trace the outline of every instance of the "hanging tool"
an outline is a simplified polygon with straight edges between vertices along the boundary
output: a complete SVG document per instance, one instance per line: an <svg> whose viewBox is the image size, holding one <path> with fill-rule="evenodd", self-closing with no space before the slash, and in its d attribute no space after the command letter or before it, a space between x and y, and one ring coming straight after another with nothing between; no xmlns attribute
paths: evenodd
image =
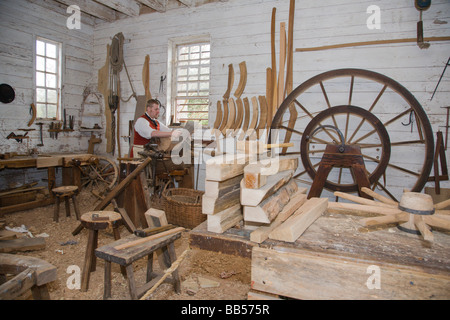
<svg viewBox="0 0 450 320"><path fill-rule="evenodd" d="M419 9L420 15L420 19L417 24L417 43L420 49L425 49L429 48L430 44L424 42L423 33L423 29L422 12L428 9L431 5L431 0L415 0L415 6L418 11Z"/></svg>
<svg viewBox="0 0 450 320"><path fill-rule="evenodd" d="M160 78L160 82L159 93L164 93L164 81L166 80L166 76L162 74Z"/></svg>
<svg viewBox="0 0 450 320"><path fill-rule="evenodd" d="M435 88L431 98L430 101L432 100L440 83L445 72L447 67L450 63L450 56L444 68L443 72L442 72L437 84Z"/></svg>
<svg viewBox="0 0 450 320"><path fill-rule="evenodd" d="M44 123L40 122L35 124L39 125L40 129L40 143L36 145L39 146L44 146L43 141L43 132L42 128L43 124Z"/></svg>

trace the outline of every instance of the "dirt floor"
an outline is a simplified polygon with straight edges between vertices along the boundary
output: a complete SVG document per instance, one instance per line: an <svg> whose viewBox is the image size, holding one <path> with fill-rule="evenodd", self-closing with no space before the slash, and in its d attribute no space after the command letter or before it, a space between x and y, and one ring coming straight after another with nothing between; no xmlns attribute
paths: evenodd
<svg viewBox="0 0 450 320"><path fill-rule="evenodd" d="M78 266L82 271L88 236L88 232L85 228L77 235L73 237L72 232L79 224L74 215L73 208L71 217L66 217L64 205L61 205L59 222L53 222L53 213L54 205L4 215L6 226L12 228L24 226L35 236L46 236L46 249L24 252L18 252L17 254L36 257L44 260L56 266L58 273L58 279L49 285L50 296L52 300L99 300L103 298L104 264L102 259L97 259L96 271L91 273L88 292L82 292L78 289L71 289L74 283L72 270L73 266ZM175 245L177 256L181 255L185 250L189 250L187 255L179 267L179 272L181 279L181 294L176 294L171 284L163 282L148 299L157 300L245 300L250 289L250 259L219 253L189 248L189 230L185 230L180 239L176 240ZM124 300L130 298L126 279L120 272L119 266L113 263L112 274L112 299ZM97 203L96 197L86 191L82 191L77 197L81 214L92 210ZM142 259L133 264L137 283L144 283L146 267L146 259ZM99 247L115 240L111 230L104 230L99 232ZM120 226L121 238L130 234L125 227ZM161 271L156 257L153 268L156 272Z"/></svg>

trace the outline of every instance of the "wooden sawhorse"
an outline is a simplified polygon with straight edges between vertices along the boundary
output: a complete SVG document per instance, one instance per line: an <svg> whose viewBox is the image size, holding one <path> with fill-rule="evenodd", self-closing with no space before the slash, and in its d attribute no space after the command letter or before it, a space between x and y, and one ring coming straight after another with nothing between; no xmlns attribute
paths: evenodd
<svg viewBox="0 0 450 320"><path fill-rule="evenodd" d="M370 188L370 183L359 146L353 145L345 145L343 152L339 151L340 146L334 145L327 145L323 156L320 163L312 185L308 194L308 199L315 197L319 197L323 189L328 176L333 167L345 167L350 168L354 176L354 178L358 187L358 194L362 197L373 199L372 197L360 191L362 187Z"/></svg>
<svg viewBox="0 0 450 320"><path fill-rule="evenodd" d="M96 249L95 253L97 257L105 260L104 285L104 299L111 299L111 263L116 263L126 268L126 273L130 295L132 300L136 300L143 295L159 281L163 275L153 272L153 254L157 249L167 250L170 257L170 265L177 260L174 245L174 241L181 237L181 233L176 233L142 243L131 247L118 250L114 248L116 247L138 239L142 239L133 234L124 238ZM146 283L139 287L136 285L132 263L146 256L148 257L146 279ZM177 269L172 273L172 277L168 277L167 281L172 282L177 293L181 293L181 284L179 275Z"/></svg>

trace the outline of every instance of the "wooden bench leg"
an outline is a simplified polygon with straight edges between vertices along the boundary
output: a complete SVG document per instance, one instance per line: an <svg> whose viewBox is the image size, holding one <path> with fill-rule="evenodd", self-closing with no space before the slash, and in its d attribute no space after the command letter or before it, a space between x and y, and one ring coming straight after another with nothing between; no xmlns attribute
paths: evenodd
<svg viewBox="0 0 450 320"><path fill-rule="evenodd" d="M65 202L66 216L66 217L70 217L70 208L69 197L67 196L64 197Z"/></svg>
<svg viewBox="0 0 450 320"><path fill-rule="evenodd" d="M103 299L106 300L110 298L111 298L111 262L105 260L104 271L104 294Z"/></svg>
<svg viewBox="0 0 450 320"><path fill-rule="evenodd" d="M93 263L95 256L95 252L94 252L96 245L96 241L98 237L98 231L96 230L89 230L89 233L87 247L85 255L84 268L83 266L82 276L81 291L85 293L88 289L90 274L90 273L92 269L92 261Z"/></svg>
<svg viewBox="0 0 450 320"><path fill-rule="evenodd" d="M34 301L35 300L51 300L50 297L47 286L45 283L44 285L38 286L37 285L32 287L31 289Z"/></svg>
<svg viewBox="0 0 450 320"><path fill-rule="evenodd" d="M126 266L127 278L129 288L130 296L132 300L137 300L138 298L137 294L137 290L135 282L134 273L132 264L128 264L130 265Z"/></svg>
<svg viewBox="0 0 450 320"><path fill-rule="evenodd" d="M153 277L152 278L153 268L153 252L148 255L147 267L146 282L150 282L151 281Z"/></svg>
<svg viewBox="0 0 450 320"><path fill-rule="evenodd" d="M81 215L79 210L75 194L71 196L73 197L72 198L74 209L76 216L77 220L80 220Z"/></svg>
<svg viewBox="0 0 450 320"><path fill-rule="evenodd" d="M113 232L114 238L115 240L119 240L121 238L120 236L120 232L118 226L114 226L113 228ZM124 266L120 266L121 272L122 275L126 276L126 270Z"/></svg>
<svg viewBox="0 0 450 320"><path fill-rule="evenodd" d="M58 196L56 196L55 200L54 215L53 220L56 222L60 221L59 220L59 214L60 204L60 200Z"/></svg>
<svg viewBox="0 0 450 320"><path fill-rule="evenodd" d="M181 293L181 282L178 270L178 267L172 274L173 279L174 283L173 281L174 288L176 293L179 294ZM177 259L174 245L173 241L172 243L168 245L168 250L170 255L171 261L171 266Z"/></svg>

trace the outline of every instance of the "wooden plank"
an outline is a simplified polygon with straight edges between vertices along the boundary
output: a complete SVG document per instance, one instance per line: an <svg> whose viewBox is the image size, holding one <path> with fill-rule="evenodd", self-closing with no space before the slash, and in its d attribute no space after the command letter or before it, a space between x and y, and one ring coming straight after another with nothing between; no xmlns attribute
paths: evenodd
<svg viewBox="0 0 450 320"><path fill-rule="evenodd" d="M123 13L129 16L138 16L139 14L139 5L133 0L97 0L97 2L101 3L106 6Z"/></svg>
<svg viewBox="0 0 450 320"><path fill-rule="evenodd" d="M236 189L240 189L240 183L243 177L243 175L239 175L223 181L219 181L205 180L205 191L204 196L205 196L213 198L217 198L223 195L233 191Z"/></svg>
<svg viewBox="0 0 450 320"><path fill-rule="evenodd" d="M327 208L328 204L328 198L311 198L306 202L289 218L281 225L273 230L269 235L269 238L276 240L292 242L296 241L311 224L316 220L324 213Z"/></svg>
<svg viewBox="0 0 450 320"><path fill-rule="evenodd" d="M217 198L215 197L208 197L203 194L202 201L202 213L205 214L212 215L222 211L235 205L240 203L240 195L241 193L239 188L234 190Z"/></svg>
<svg viewBox="0 0 450 320"><path fill-rule="evenodd" d="M280 213L290 200L290 197L298 191L298 187L296 182L291 179L291 181L278 190L278 191L271 196L262 201L259 205L255 206L244 206L244 217L245 221L257 222L264 223L269 223L274 220L279 213Z"/></svg>
<svg viewBox="0 0 450 320"><path fill-rule="evenodd" d="M23 294L27 291L31 289L35 284L36 279L35 278L35 271L31 268L27 268L13 278L6 282L0 285L0 300L11 300L15 299Z"/></svg>
<svg viewBox="0 0 450 320"><path fill-rule="evenodd" d="M266 184L268 176L284 171L289 170L296 170L298 166L298 160L299 160L297 156L280 156L275 158L264 161L260 161L257 163L247 165L244 169L244 187L252 189L256 189L260 188Z"/></svg>
<svg viewBox="0 0 450 320"><path fill-rule="evenodd" d="M211 232L222 233L232 227L239 223L243 219L242 212L242 208L239 203L235 205L213 215L208 215L207 220L207 230Z"/></svg>
<svg viewBox="0 0 450 320"><path fill-rule="evenodd" d="M328 205L328 211L330 212L337 213L352 214L365 216L370 215L394 215L403 212L397 208L391 208L372 205L366 205L349 203L331 202Z"/></svg>
<svg viewBox="0 0 450 320"><path fill-rule="evenodd" d="M241 182L241 204L248 206L256 206L260 203L266 198L273 194L289 181L292 177L294 170L287 170L276 174L271 176L267 179L267 183L259 189L253 189L245 188L243 180Z"/></svg>
<svg viewBox="0 0 450 320"><path fill-rule="evenodd" d="M269 238L269 234L277 227L280 225L288 218L301 206L306 202L307 198L306 192L306 188L300 188L297 193L292 196L290 200L283 209L277 216L273 222L268 226L264 226L260 227L254 231L250 235L250 240L259 243L265 242L264 241Z"/></svg>
<svg viewBox="0 0 450 320"><path fill-rule="evenodd" d="M22 238L10 240L6 240L0 241L0 253L9 253L27 251L39 250L44 249L46 245L44 238L37 237L35 238Z"/></svg>
<svg viewBox="0 0 450 320"><path fill-rule="evenodd" d="M214 157L206 161L206 180L219 181L223 181L243 174L244 167L248 162L248 158L246 155L234 154L223 155Z"/></svg>
<svg viewBox="0 0 450 320"><path fill-rule="evenodd" d="M183 232L186 228L180 227L166 231L153 235L146 237L138 239L114 246L115 251L116 250L121 250L140 245L141 244L155 240L167 236L172 235Z"/></svg>
<svg viewBox="0 0 450 320"><path fill-rule="evenodd" d="M360 258L356 259L340 255L317 252L299 248L295 249L279 246L275 246L273 249L254 247L252 254L252 289L298 299L344 299L348 300L383 299L387 300L424 299L448 300L450 296L450 277L448 273L432 272L422 268L371 260ZM374 274L374 270L380 270L380 288L375 287Z"/></svg>

